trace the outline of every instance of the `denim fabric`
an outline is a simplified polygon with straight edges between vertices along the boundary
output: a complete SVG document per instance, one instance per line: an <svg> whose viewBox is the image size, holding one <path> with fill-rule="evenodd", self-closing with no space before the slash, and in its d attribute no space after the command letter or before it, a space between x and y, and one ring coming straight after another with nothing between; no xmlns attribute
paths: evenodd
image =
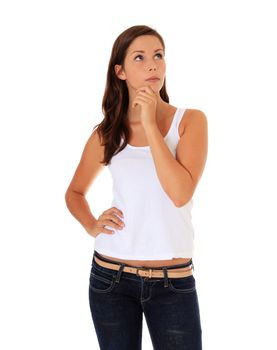
<svg viewBox="0 0 277 350"><path fill-rule="evenodd" d="M164 266L164 278L149 278L122 271L124 264L118 263L121 267L119 271L100 266L94 259L95 255L106 261L115 262L100 256L98 252L94 251L89 280L89 301L91 314L99 345L101 350L141 350L142 340L143 312L151 339L154 350L202 350L202 333L196 283L193 275L181 278L169 278L166 273L170 268L185 267L189 264L180 264L172 266Z"/></svg>

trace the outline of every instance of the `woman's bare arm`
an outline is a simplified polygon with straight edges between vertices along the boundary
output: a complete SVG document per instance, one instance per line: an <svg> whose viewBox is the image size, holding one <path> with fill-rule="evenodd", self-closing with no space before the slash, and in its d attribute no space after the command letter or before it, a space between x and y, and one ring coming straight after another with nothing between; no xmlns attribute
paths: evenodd
<svg viewBox="0 0 277 350"><path fill-rule="evenodd" d="M104 147L101 146L99 137L95 128L85 145L81 158L73 177L66 191L65 196L66 205L71 213L81 224L86 230L89 233L95 224L97 220L90 211L89 205L85 197L85 196L91 185L100 172L104 169L105 165L99 162L103 159Z"/></svg>

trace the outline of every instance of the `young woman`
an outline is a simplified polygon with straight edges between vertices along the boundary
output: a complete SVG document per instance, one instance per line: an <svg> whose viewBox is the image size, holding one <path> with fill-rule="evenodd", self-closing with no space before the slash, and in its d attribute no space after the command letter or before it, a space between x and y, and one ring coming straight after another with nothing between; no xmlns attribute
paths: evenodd
<svg viewBox="0 0 277 350"><path fill-rule="evenodd" d="M143 316L144 312L154 349L183 349L198 350L202 349L200 314L192 261L194 232L191 220L192 197L204 169L207 156L207 118L201 110L176 107L170 104L166 89L165 43L156 30L144 25L138 25L129 28L120 34L114 43L108 68L106 88L102 103L104 119L91 134L84 148L81 159L66 193L66 203L69 210L95 240L89 283L89 298L91 314L99 343L101 349L135 350L141 348ZM111 172L113 183L113 204L96 219L92 214L85 196L92 183L106 164Z"/></svg>

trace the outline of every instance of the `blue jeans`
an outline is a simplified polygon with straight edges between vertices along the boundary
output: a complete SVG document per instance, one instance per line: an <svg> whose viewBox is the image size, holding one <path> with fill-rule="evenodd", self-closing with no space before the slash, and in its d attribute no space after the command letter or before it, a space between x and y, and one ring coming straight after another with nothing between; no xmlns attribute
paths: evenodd
<svg viewBox="0 0 277 350"><path fill-rule="evenodd" d="M102 260L114 263L114 261L102 257L98 252L94 251L89 280L89 299L91 314L99 344L101 350L141 350L142 336L143 312L144 314L154 350L202 350L202 334L199 307L194 275L181 278L169 278L165 273L163 278L149 278L122 271L124 264L117 262L121 267L119 271L101 266L93 259L95 255ZM188 264L179 264L172 266L164 266L168 269L188 266Z"/></svg>

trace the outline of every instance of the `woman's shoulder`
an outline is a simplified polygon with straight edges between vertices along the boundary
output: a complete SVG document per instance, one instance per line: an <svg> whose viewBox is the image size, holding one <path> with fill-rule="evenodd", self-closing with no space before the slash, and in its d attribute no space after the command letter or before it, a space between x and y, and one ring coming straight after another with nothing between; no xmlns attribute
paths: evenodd
<svg viewBox="0 0 277 350"><path fill-rule="evenodd" d="M187 117L188 123L195 122L203 122L207 121L207 118L205 114L202 110L198 109L187 109L186 112L188 113Z"/></svg>
<svg viewBox="0 0 277 350"><path fill-rule="evenodd" d="M186 118L192 117L192 115L196 116L195 115L204 117L205 115L203 111L198 109L189 108L183 107L179 107L172 105L168 103L166 109L169 114L178 109L178 108L183 109L184 109L184 113L183 116L186 115Z"/></svg>
<svg viewBox="0 0 277 350"><path fill-rule="evenodd" d="M184 108L185 110L180 122L179 127L179 135L182 136L186 128L192 123L205 123L207 122L207 118L205 114L202 110L190 108Z"/></svg>

